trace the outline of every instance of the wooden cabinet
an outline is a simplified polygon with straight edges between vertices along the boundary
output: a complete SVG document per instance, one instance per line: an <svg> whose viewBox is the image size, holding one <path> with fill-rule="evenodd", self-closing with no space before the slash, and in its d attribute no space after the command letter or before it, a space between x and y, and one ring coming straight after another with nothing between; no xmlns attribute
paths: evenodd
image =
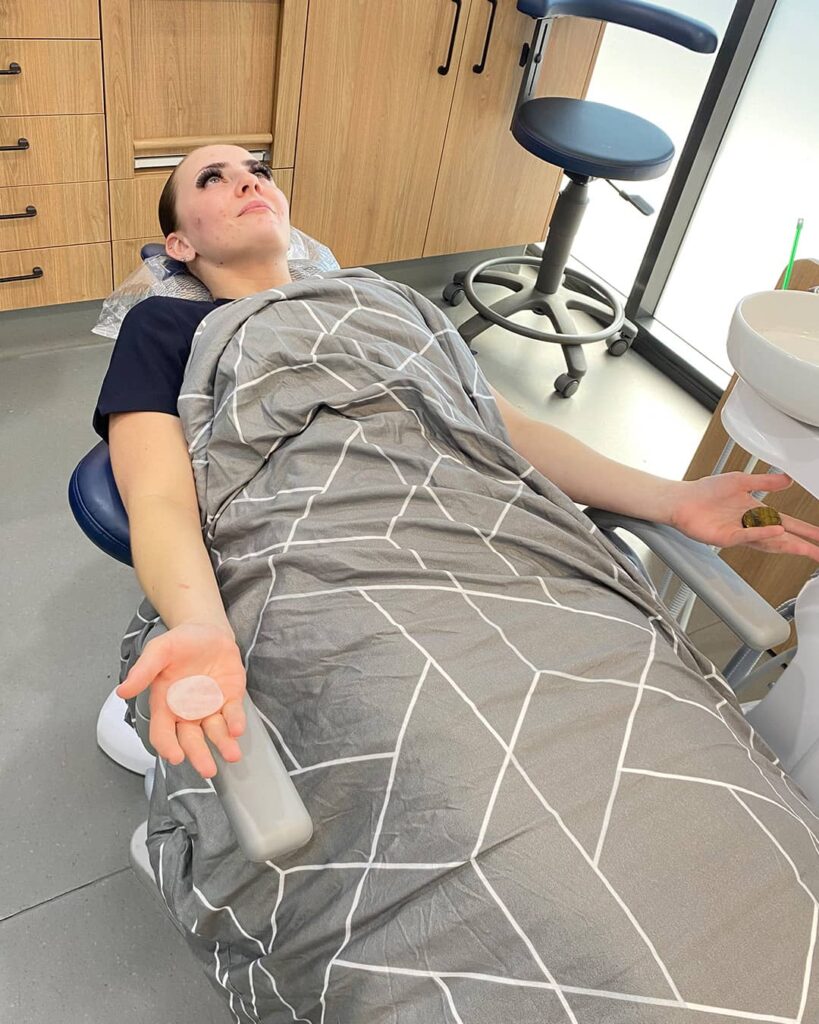
<svg viewBox="0 0 819 1024"><path fill-rule="evenodd" d="M0 310L102 298L110 291L112 282L99 13L96 0L64 0L54 5L18 0L0 0L0 67L14 72L0 78L0 259Z"/></svg>
<svg viewBox="0 0 819 1024"><path fill-rule="evenodd" d="M75 300L79 290L98 298L137 266L142 244L161 239L156 208L162 187L177 160L200 145L224 141L265 153L290 201L292 223L332 247L343 266L521 244L544 237L560 173L524 151L508 131L521 80L520 51L533 34L534 21L517 11L515 0L259 0L61 0L54 4L24 0L0 0L0 68L16 63L23 73L0 76L0 214L0 253L21 253L17 263L30 272L34 255L53 247L52 273L57 274L57 250L77 249L77 282L61 271L54 281L0 282L0 308ZM537 94L583 95L601 35L599 23L561 18L552 29ZM106 282L99 273L99 248L107 246L113 274ZM16 216L34 206L37 217ZM485 47L492 15L491 46Z"/></svg>
<svg viewBox="0 0 819 1024"><path fill-rule="evenodd" d="M279 182L288 194L292 175L308 0L187 0L158 4L156 0L101 0L109 164L111 215L115 281L119 281L138 265L140 246L148 241L160 240L157 209L160 192L176 160L198 146L218 142L269 152ZM141 163L161 162L165 158L165 168L140 167Z"/></svg>
<svg viewBox="0 0 819 1024"><path fill-rule="evenodd" d="M148 0L101 0L110 176L113 180L135 176L135 158L167 154L178 155L207 142L232 142L252 148L267 148L280 134L292 140L290 158L273 162L292 167L292 143L298 110L298 93L294 85L299 78L308 0L180 0L170 3Z"/></svg>
<svg viewBox="0 0 819 1024"><path fill-rule="evenodd" d="M466 11L461 11L448 75L438 73L446 58L454 25L455 5L447 0L377 0L311 0L305 59L291 220L302 230L330 246L342 266L383 262L422 255L466 28Z"/></svg>
<svg viewBox="0 0 819 1024"><path fill-rule="evenodd" d="M485 67L479 75L473 68L482 59L492 6L485 0L465 0L455 29L456 5L446 0L378 0L311 0L291 218L301 229L329 244L343 266L526 243L543 237L561 173L526 152L513 140L509 128L522 76L519 60L524 42L531 38L534 22L517 11L515 0L499 0ZM580 96L585 91L601 33L599 22L560 19L552 31L536 93ZM449 74L439 74L452 42Z"/></svg>

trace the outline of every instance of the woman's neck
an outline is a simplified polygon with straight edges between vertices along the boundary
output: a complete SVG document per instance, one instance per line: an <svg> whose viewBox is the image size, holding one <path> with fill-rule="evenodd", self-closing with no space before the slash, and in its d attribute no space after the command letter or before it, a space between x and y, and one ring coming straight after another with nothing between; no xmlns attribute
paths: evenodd
<svg viewBox="0 0 819 1024"><path fill-rule="evenodd" d="M286 258L282 258L261 265L258 261L246 266L192 266L191 268L215 298L239 299L266 290L279 287L292 281Z"/></svg>

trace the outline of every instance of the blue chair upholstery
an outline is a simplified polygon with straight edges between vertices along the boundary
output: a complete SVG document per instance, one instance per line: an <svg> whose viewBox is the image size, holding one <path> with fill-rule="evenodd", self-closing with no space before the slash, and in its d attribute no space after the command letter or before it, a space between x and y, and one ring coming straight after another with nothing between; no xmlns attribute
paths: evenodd
<svg viewBox="0 0 819 1024"><path fill-rule="evenodd" d="M78 524L89 539L102 550L124 564L133 565L131 550L128 517L120 497L111 467L108 445L101 441L81 459L72 474L68 490L69 504Z"/></svg>
<svg viewBox="0 0 819 1024"><path fill-rule="evenodd" d="M654 124L632 113L600 103L579 99L548 97L534 99L520 105L516 111L511 130L514 137L525 149L547 162L562 168L568 173L623 180L644 180L661 176L672 162L675 147L667 134Z"/></svg>
<svg viewBox="0 0 819 1024"><path fill-rule="evenodd" d="M716 49L717 36L709 26L697 20L643 0L518 0L517 7L521 12L537 19L570 16L593 19L616 24L646 32L663 38L697 52L710 53Z"/></svg>
<svg viewBox="0 0 819 1024"><path fill-rule="evenodd" d="M140 254L143 261L155 256L161 255L166 256L165 246L161 243L147 243L141 247ZM187 265L183 262L166 257L166 264L167 268L165 276L171 275L184 274L189 272Z"/></svg>

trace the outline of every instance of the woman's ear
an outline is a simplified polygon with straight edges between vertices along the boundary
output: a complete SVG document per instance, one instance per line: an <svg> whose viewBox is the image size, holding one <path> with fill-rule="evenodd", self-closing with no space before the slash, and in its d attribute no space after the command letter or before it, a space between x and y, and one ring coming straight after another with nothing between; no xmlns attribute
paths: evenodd
<svg viewBox="0 0 819 1024"><path fill-rule="evenodd" d="M165 238L165 244L166 254L170 257L180 262L188 263L195 258L196 254L195 250L184 237L174 231Z"/></svg>

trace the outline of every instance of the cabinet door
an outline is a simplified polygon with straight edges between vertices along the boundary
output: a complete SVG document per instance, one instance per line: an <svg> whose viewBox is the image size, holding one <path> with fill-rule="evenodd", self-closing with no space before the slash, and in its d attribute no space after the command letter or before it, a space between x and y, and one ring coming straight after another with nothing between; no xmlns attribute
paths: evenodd
<svg viewBox="0 0 819 1024"><path fill-rule="evenodd" d="M295 226L330 246L342 266L421 257L471 0L411 0L310 0L291 218ZM449 74L438 73L455 38ZM453 38L456 15L460 8L460 18Z"/></svg>
<svg viewBox="0 0 819 1024"><path fill-rule="evenodd" d="M308 0L120 0L101 0L110 179L134 179L136 159L178 156L207 143L234 143L254 150L272 148L274 165L291 167Z"/></svg>
<svg viewBox="0 0 819 1024"><path fill-rule="evenodd" d="M526 244L543 238L553 207L562 172L524 150L511 135L510 126L523 73L519 65L523 43L531 40L535 21L517 11L515 0L498 0L493 29L484 70L479 75L474 69L482 59L492 5L488 0L473 0L447 135L423 256ZM582 96L586 91L602 31L600 22L561 17L551 27L535 95Z"/></svg>

